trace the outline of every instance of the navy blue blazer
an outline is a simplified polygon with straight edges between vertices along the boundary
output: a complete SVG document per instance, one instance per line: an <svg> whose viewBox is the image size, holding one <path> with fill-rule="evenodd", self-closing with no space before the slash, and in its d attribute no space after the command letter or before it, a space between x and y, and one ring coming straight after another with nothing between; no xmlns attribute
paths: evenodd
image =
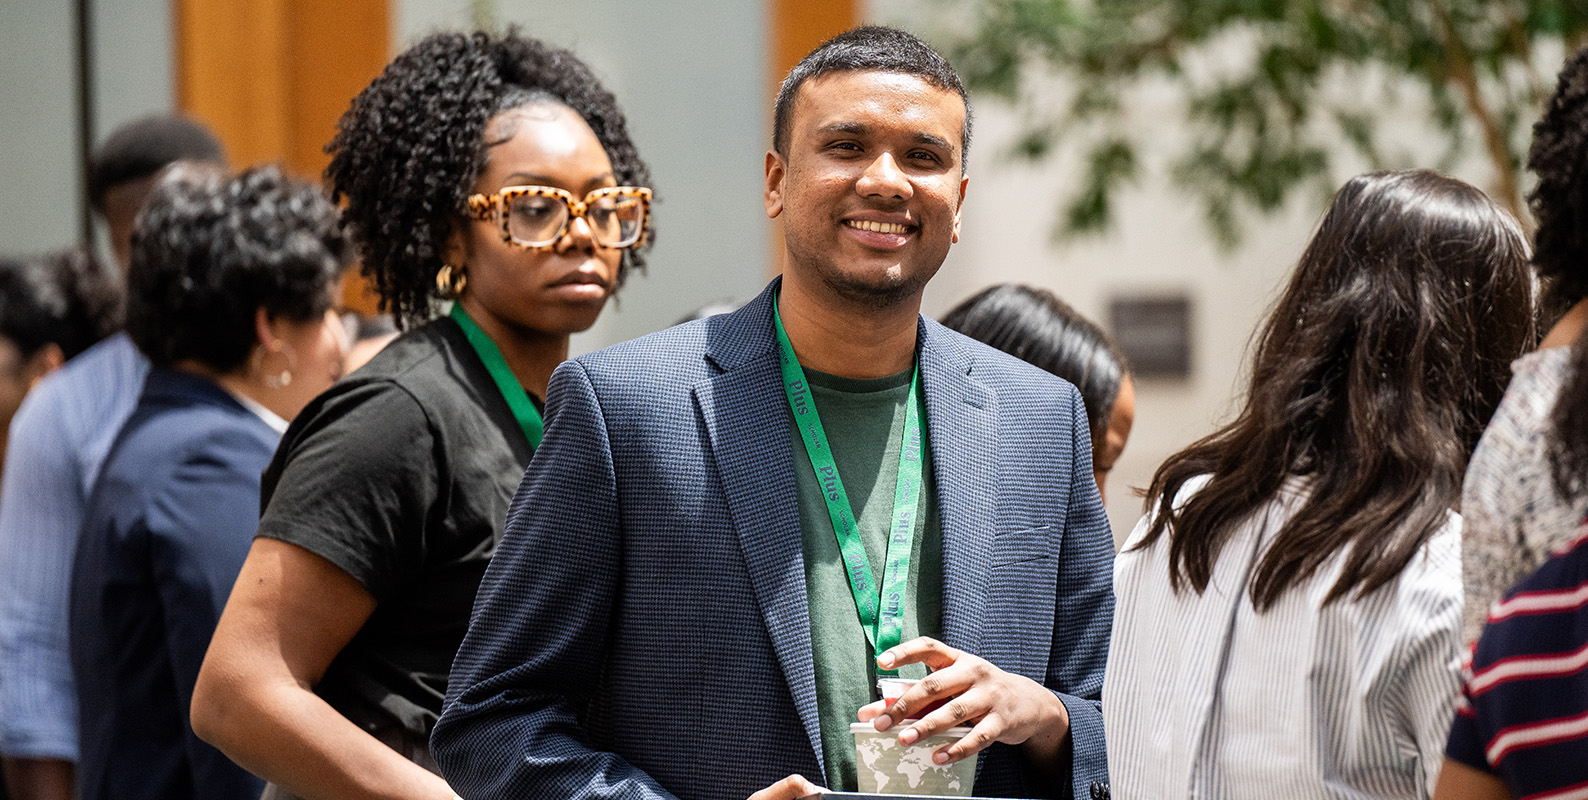
<svg viewBox="0 0 1588 800"><path fill-rule="evenodd" d="M217 622L257 529L261 473L272 456L280 435L215 383L188 373L157 368L151 372L132 414L112 445L89 501L75 560L71 593L71 652L78 696L80 758L77 768L78 796L86 800L213 798L255 800L264 784L193 734L188 718L195 679Z"/></svg>
<svg viewBox="0 0 1588 800"><path fill-rule="evenodd" d="M464 797L657 798L740 800L792 772L822 782L822 757L788 406L782 391L770 299L776 281L758 299L733 314L693 322L579 358L558 368L550 384L546 435L511 506L503 541L485 576L431 745L446 778ZM1092 476L1088 429L1080 396L1070 384L922 318L919 331L919 358L943 533L943 634L946 642L1048 686L1067 705L1073 732L1072 775L1067 785L1043 785L1023 766L1016 748L996 744L980 756L976 793L1004 797L1089 797L1089 785L1106 779L1100 695L1112 613L1112 538Z"/></svg>

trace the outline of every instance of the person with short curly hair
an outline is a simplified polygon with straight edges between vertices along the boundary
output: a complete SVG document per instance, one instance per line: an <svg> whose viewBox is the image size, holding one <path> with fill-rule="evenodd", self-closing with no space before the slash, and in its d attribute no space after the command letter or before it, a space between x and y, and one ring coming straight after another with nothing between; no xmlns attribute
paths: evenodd
<svg viewBox="0 0 1588 800"><path fill-rule="evenodd" d="M335 206L319 186L286 178L277 168L265 166L231 179L215 171L179 170L155 189L132 235L128 332L153 365L131 416L112 446L88 504L74 562L70 622L72 661L78 689L79 733L78 796L82 798L227 798L255 800L262 782L193 736L188 723L188 701L211 634L253 538L261 476L291 418L340 376L345 330L333 308L340 275L351 260Z"/></svg>
<svg viewBox="0 0 1588 800"><path fill-rule="evenodd" d="M573 54L516 33L433 34L400 55L354 101L331 144L327 176L386 309L408 330L356 372L314 402L290 429L265 476L260 528L200 675L192 708L196 732L270 783L266 797L452 798L428 750L428 736L441 708L453 657L467 626L476 589L501 533L508 507L541 434L540 405L553 369L568 356L569 335L589 327L648 245L649 178L612 96ZM453 301L447 316L432 318L443 300Z"/></svg>
<svg viewBox="0 0 1588 800"><path fill-rule="evenodd" d="M16 412L7 446L8 469L0 486L0 585L8 590L0 596L0 729L0 762L14 800L72 800L78 745L76 703L66 630L71 563L89 492L111 442L131 412L150 365L123 331L92 346L40 382ZM163 171L175 163L224 166L223 150L213 134L191 118L163 115L138 119L112 131L91 155L86 178L89 201L105 221L118 266L126 270L134 219Z"/></svg>
<svg viewBox="0 0 1588 800"><path fill-rule="evenodd" d="M1535 129L1527 165L1539 181L1527 200L1539 226L1534 236L1533 266L1549 293L1544 306L1568 309L1535 350L1514 361L1512 378L1502 402L1474 452L1464 482L1461 509L1464 522L1462 553L1465 592L1464 637L1469 643L1477 641L1491 604L1542 564L1559 537L1570 535L1588 511L1588 493L1563 491L1553 482L1548 452L1539 442L1550 437L1550 415L1570 374L1571 346L1588 328L1588 51L1585 47L1565 63L1556 89Z"/></svg>

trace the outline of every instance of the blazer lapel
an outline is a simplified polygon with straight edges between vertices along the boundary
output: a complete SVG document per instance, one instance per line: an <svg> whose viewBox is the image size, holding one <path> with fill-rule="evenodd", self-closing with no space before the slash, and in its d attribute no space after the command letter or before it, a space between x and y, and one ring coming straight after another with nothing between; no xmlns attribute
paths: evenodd
<svg viewBox="0 0 1588 800"><path fill-rule="evenodd" d="M920 355L929 437L943 537L943 638L948 645L981 656L989 588L990 551L995 529L997 486L995 463L998 430L996 397L971 375L971 360L939 324L922 319Z"/></svg>
<svg viewBox="0 0 1588 800"><path fill-rule="evenodd" d="M819 765L825 770L817 705L808 598L806 590L797 493L792 462L791 430L781 385L770 316L770 294L778 282L729 320L707 355L724 371L695 385L695 399L702 414L760 614Z"/></svg>

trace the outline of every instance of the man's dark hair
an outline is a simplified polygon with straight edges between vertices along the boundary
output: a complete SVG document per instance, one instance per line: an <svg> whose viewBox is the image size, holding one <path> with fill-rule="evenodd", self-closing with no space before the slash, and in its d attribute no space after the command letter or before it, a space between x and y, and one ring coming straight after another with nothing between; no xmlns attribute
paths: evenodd
<svg viewBox="0 0 1588 800"><path fill-rule="evenodd" d="M255 312L262 308L272 317L308 322L323 316L330 306L329 292L351 255L340 226L337 209L319 186L286 178L276 166L252 169L230 179L212 170L178 170L161 182L147 203L132 234L127 331L154 365L164 367L189 358L223 374L244 366L257 342Z"/></svg>
<svg viewBox="0 0 1588 800"><path fill-rule="evenodd" d="M11 341L25 361L49 343L58 346L65 358L70 359L119 328L122 320L123 279L117 271L99 262L83 250L74 248L39 258L0 259L0 337Z"/></svg>
<svg viewBox="0 0 1588 800"><path fill-rule="evenodd" d="M112 132L91 155L86 178L89 203L97 211L103 214L106 195L113 187L152 176L176 161L192 161L221 164L225 162L224 149L218 139L202 124L184 116L150 116L133 121Z"/></svg>
<svg viewBox="0 0 1588 800"><path fill-rule="evenodd" d="M1079 390L1085 406L1096 457L1106 436L1109 422L1122 381L1128 373L1125 359L1107 333L1049 291L1018 284L1000 284L989 287L964 301L941 318L943 325L1012 355L1072 383Z"/></svg>
<svg viewBox="0 0 1588 800"><path fill-rule="evenodd" d="M773 148L780 155L787 157L789 126L798 89L805 81L831 73L847 71L881 71L912 75L941 90L956 92L964 103L965 115L962 129L961 172L967 163L972 129L972 109L965 86L959 74L943 56L919 38L903 30L880 26L863 26L849 30L826 41L803 58L789 73L783 81L775 103Z"/></svg>
<svg viewBox="0 0 1588 800"><path fill-rule="evenodd" d="M625 119L614 98L583 62L569 52L510 30L505 33L434 33L398 56L353 100L327 150L333 157L324 175L338 200L346 199L344 218L361 251L364 272L374 280L382 305L402 325L428 320L444 247L452 233L465 223L466 198L485 165L491 142L484 141L488 122L499 113L545 100L567 106L588 124L607 153L618 185L651 186L650 174L629 137ZM624 249L616 283L620 287L630 269L644 267L644 251L654 239L654 225L646 246Z"/></svg>
<svg viewBox="0 0 1588 800"><path fill-rule="evenodd" d="M1242 522L1286 492L1287 480L1302 478L1306 489L1289 518L1271 535L1246 587L1255 608L1264 612L1338 556L1343 564L1323 603L1362 597L1394 581L1458 506L1467 461L1510 380L1510 363L1534 343L1533 291L1525 237L1514 219L1474 186L1432 172L1422 170L1358 175L1341 188L1259 333L1244 406L1235 420L1164 461L1150 484L1153 519L1137 550L1169 536L1169 581L1174 590L1206 591L1221 551ZM1208 481L1187 498L1180 491L1201 475Z"/></svg>

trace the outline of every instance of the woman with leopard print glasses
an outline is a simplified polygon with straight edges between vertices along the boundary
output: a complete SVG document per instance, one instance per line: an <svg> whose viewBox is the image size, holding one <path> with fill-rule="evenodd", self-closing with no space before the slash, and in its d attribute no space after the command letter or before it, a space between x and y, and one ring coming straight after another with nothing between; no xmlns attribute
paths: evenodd
<svg viewBox="0 0 1588 800"><path fill-rule="evenodd" d="M589 328L630 268L640 267L648 236L649 177L612 97L572 53L511 33L434 34L401 55L357 98L342 119L327 174L386 308L412 329L306 409L286 435L264 479L264 512L256 539L217 631L193 698L193 725L198 734L273 784L265 796L453 798L428 753L428 735L441 709L449 667L467 626L475 590L501 532L508 505L540 436L540 404L552 371L568 354L569 334ZM432 319L438 300L453 301L447 316Z"/></svg>

